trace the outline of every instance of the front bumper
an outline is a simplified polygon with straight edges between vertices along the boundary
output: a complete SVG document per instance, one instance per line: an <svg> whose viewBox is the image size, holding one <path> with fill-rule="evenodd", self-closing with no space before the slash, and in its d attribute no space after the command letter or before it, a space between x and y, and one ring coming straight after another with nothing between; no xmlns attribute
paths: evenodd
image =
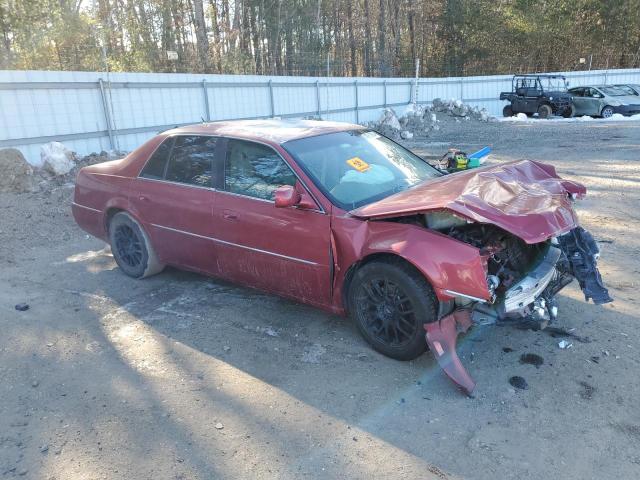
<svg viewBox="0 0 640 480"><path fill-rule="evenodd" d="M556 271L556 265L560 258L562 252L559 248L549 245L548 249L541 257L532 269L519 281L505 292L504 298L498 305L498 312L500 317L518 316L522 316L526 307L533 303L545 290L553 278Z"/></svg>
<svg viewBox="0 0 640 480"><path fill-rule="evenodd" d="M639 114L640 114L640 104L633 104L631 105L626 105L617 107L613 107L614 113L618 113L623 115L628 116Z"/></svg>

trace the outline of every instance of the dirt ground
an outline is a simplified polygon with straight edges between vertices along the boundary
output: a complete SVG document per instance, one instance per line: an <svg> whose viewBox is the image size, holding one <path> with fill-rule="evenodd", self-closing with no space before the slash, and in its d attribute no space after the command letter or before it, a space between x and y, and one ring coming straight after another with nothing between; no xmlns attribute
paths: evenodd
<svg viewBox="0 0 640 480"><path fill-rule="evenodd" d="M567 479L640 479L640 344L637 290L640 265L640 122L539 123L452 123L425 142L409 144L421 154L437 154L454 145L469 150L491 144L494 162L525 158L551 162L563 176L586 183L590 196L577 205L582 222L602 244L601 270L616 302L603 307L585 303L575 283L561 293L558 326L574 330L573 347L561 350L551 334L492 326L474 329L459 343L463 361L478 384L474 399L465 397L447 380L430 354L404 364L378 355L367 346L350 321L281 299L174 269L140 282L123 275L102 243L76 228L70 213L71 186L59 186L45 194L0 194L0 478L65 479L362 478ZM527 352L545 358L540 368L518 361ZM529 388L516 391L507 381L514 374L526 378ZM28 302L30 310L18 313L13 305Z"/></svg>

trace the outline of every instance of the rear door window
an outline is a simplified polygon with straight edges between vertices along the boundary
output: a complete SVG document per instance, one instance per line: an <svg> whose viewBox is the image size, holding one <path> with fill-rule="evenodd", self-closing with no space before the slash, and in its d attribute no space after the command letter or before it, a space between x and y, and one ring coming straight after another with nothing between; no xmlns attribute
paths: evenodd
<svg viewBox="0 0 640 480"><path fill-rule="evenodd" d="M203 136L178 136L175 141L164 178L169 181L204 187L212 187L214 159L216 151L217 137Z"/></svg>
<svg viewBox="0 0 640 480"><path fill-rule="evenodd" d="M268 146L248 141L234 140L228 140L227 155L225 167L225 191L271 201L275 190L282 185L295 185L297 178L278 153Z"/></svg>
<svg viewBox="0 0 640 480"><path fill-rule="evenodd" d="M174 139L175 138L167 138L155 151L149 159L140 174L141 177L153 179L162 179L164 176L165 169Z"/></svg>

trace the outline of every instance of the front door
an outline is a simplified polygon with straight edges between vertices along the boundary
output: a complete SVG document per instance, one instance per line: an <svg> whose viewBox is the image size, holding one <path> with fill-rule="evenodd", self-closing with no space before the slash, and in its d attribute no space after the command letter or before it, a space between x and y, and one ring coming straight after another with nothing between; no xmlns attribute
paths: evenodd
<svg viewBox="0 0 640 480"><path fill-rule="evenodd" d="M248 141L229 139L226 147L224 181L217 193L213 222L218 226L220 245L218 258L222 275L234 281L318 305L328 305L330 301L330 216L319 208L305 209L296 207L276 208L272 197L276 188L283 185L294 185L299 189L304 189L303 185L280 155L270 146Z"/></svg>
<svg viewBox="0 0 640 480"><path fill-rule="evenodd" d="M585 87L579 87L570 90L569 92L572 96L572 102L574 106L575 110L575 115L588 115L588 104L589 100L584 97L585 91Z"/></svg>
<svg viewBox="0 0 640 480"><path fill-rule="evenodd" d="M211 239L215 234L211 219L215 195L212 187L215 173L214 162L218 138L209 136L182 135L167 138L151 157L133 184L130 196L133 211L141 220L161 261L165 263L194 270L216 274L215 244Z"/></svg>

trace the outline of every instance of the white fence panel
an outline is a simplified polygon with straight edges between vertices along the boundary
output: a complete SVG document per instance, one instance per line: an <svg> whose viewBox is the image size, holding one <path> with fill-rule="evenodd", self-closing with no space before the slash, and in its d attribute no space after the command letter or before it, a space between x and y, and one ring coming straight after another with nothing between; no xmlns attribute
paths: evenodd
<svg viewBox="0 0 640 480"><path fill-rule="evenodd" d="M331 120L364 123L377 119L385 106L401 111L411 102L416 79L398 78L357 78L269 77L250 75L220 75L129 73L28 71L0 71L0 147L18 147L30 162L38 164L41 145L56 139L81 154L113 149L132 150L161 130L184 124L227 119L281 117L285 118L313 116ZM511 75L439 78L422 78L418 81L417 102L428 104L435 98L460 99L469 104L485 108L493 115L500 115L505 102L498 100L500 92L511 90ZM590 84L640 83L640 69L581 72L565 72L572 86Z"/></svg>

